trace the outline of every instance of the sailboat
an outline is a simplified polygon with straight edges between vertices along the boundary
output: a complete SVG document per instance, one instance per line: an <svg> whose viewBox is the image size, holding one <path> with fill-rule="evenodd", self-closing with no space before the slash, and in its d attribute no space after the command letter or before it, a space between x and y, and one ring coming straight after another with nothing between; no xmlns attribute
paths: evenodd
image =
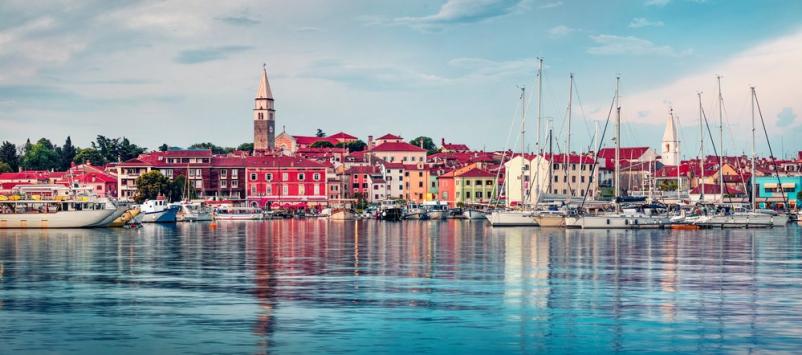
<svg viewBox="0 0 802 355"><path fill-rule="evenodd" d="M520 201L518 209L510 210L496 210L485 216L493 227L508 226L536 226L538 225L534 218L535 211L527 208L525 201L526 192L525 183L526 170L523 168L527 166L524 152L525 144L525 119L526 103L525 88L521 88L521 93L520 97L521 103L521 151L520 156L521 160L520 185ZM542 82L542 60L541 58L538 73L539 84Z"/></svg>
<svg viewBox="0 0 802 355"><path fill-rule="evenodd" d="M620 77L616 79L615 101L616 113L615 159L614 164L615 168L614 181L614 193L616 204L616 212L598 214L599 215L584 215L568 216L564 219L566 227L589 229L630 229L661 228L670 223L669 219L657 206L640 206L636 204L628 206L624 206L620 203L624 200L620 194L620 148L621 136L620 132L621 114L621 106L619 100L619 87Z"/></svg>

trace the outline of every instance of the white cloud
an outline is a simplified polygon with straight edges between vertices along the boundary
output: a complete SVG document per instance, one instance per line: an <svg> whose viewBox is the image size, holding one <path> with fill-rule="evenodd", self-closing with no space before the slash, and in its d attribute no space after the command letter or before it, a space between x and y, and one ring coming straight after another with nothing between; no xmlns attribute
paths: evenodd
<svg viewBox="0 0 802 355"><path fill-rule="evenodd" d="M698 106L697 91L703 91L703 105L709 117L718 117L715 102L716 89L714 73L720 73L722 77L722 88L726 109L725 118L731 125L729 130L725 132L725 144L730 153L741 153L740 149L733 148L732 141L736 144L747 144L749 138L744 134L739 136L738 132L747 132L751 126L751 116L749 87L755 85L769 134L790 134L802 130L802 124L787 118L789 112L802 112L802 88L795 84L802 82L802 69L799 65L799 58L802 58L802 31L755 46L716 64L710 69L697 73L688 75L666 85L630 94L624 93L622 104L627 112L651 112L648 116L638 120L644 123L663 124L667 113L666 102L671 102L683 125L698 126ZM765 146L765 139L760 138L757 144ZM689 150L682 154L693 154ZM685 141L691 140L686 136Z"/></svg>
<svg viewBox="0 0 802 355"><path fill-rule="evenodd" d="M553 37L560 37L568 35L576 31L576 29L563 25L560 25L553 27L548 30L548 34Z"/></svg>
<svg viewBox="0 0 802 355"><path fill-rule="evenodd" d="M646 6L654 6L661 7L666 5L671 1L669 0L647 0L645 3Z"/></svg>
<svg viewBox="0 0 802 355"><path fill-rule="evenodd" d="M665 24L661 21L652 21L642 17L636 17L638 18L633 18L629 25L630 28L657 27L661 27Z"/></svg>
<svg viewBox="0 0 802 355"><path fill-rule="evenodd" d="M44 66L51 66L65 63L77 53L86 47L86 40L73 35L59 33L57 21L50 17L44 16L26 22L19 26L10 28L0 32L0 60L4 60L4 69L0 74L0 82L6 82L35 75Z"/></svg>
<svg viewBox="0 0 802 355"><path fill-rule="evenodd" d="M685 56L691 54L691 50L678 51L667 45L658 45L648 40L632 36L621 36L602 34L600 35L593 35L589 37L595 42L596 46L588 48L587 52L596 55L651 55L675 57Z"/></svg>
<svg viewBox="0 0 802 355"><path fill-rule="evenodd" d="M441 6L437 13L428 16L414 17L401 17L390 20L389 24L407 25L414 28L423 29L427 29L438 28L446 25L453 24L472 23L485 21L494 18L507 15L516 11L522 8L524 0L449 0ZM373 22L382 22L380 19L376 21Z"/></svg>
<svg viewBox="0 0 802 355"><path fill-rule="evenodd" d="M508 76L516 77L520 78L529 75L534 75L539 61L535 58L527 58L515 60L498 61L481 58L456 58L447 62L450 66L467 70L462 79L490 78Z"/></svg>
<svg viewBox="0 0 802 355"><path fill-rule="evenodd" d="M555 8L559 7L563 5L563 2L561 1L555 1L557 2L553 2L542 4L544 5L539 6L540 9L544 9Z"/></svg>

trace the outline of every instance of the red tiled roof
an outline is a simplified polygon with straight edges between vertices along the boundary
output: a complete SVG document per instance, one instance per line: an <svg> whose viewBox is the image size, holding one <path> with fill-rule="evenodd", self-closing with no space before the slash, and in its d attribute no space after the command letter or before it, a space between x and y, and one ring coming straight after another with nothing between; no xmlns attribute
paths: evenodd
<svg viewBox="0 0 802 355"><path fill-rule="evenodd" d="M335 138L329 137L306 136L292 136L295 140L297 144L304 145L311 145L319 141L325 141L335 145L339 142Z"/></svg>
<svg viewBox="0 0 802 355"><path fill-rule="evenodd" d="M187 149L185 150L170 150L163 152L153 152L149 154L160 155L166 157L211 157L212 153L211 149Z"/></svg>
<svg viewBox="0 0 802 355"><path fill-rule="evenodd" d="M717 184L700 184L689 193L694 194L701 194L702 188L703 186L705 194L719 194L720 190L720 186ZM743 194L742 191L725 185L725 194L736 195Z"/></svg>
<svg viewBox="0 0 802 355"><path fill-rule="evenodd" d="M33 171L12 172L0 173L0 180L8 180L31 179L48 179L51 173L49 171L45 171L31 170Z"/></svg>
<svg viewBox="0 0 802 355"><path fill-rule="evenodd" d="M329 136L331 138L348 140L355 139L357 139L357 137L351 135L343 132L339 132Z"/></svg>
<svg viewBox="0 0 802 355"><path fill-rule="evenodd" d="M388 133L376 139L379 140L398 140L402 139L402 137L391 134Z"/></svg>
<svg viewBox="0 0 802 355"><path fill-rule="evenodd" d="M471 149L467 146L468 145L462 144L443 143L445 144L442 144L442 147L448 150L457 151L467 151Z"/></svg>
<svg viewBox="0 0 802 355"><path fill-rule="evenodd" d="M625 159L630 160L639 158L648 151L649 147L621 147L619 154L620 159ZM615 159L615 148L604 148L599 151L598 156L599 158L608 159Z"/></svg>
<svg viewBox="0 0 802 355"><path fill-rule="evenodd" d="M346 170L345 174L370 174L378 172L378 167L374 166L369 166L365 165L363 166L353 166Z"/></svg>
<svg viewBox="0 0 802 355"><path fill-rule="evenodd" d="M396 152L400 151L411 152L426 152L426 150L414 145L408 143L402 142L386 142L375 147L370 151L377 152Z"/></svg>
<svg viewBox="0 0 802 355"><path fill-rule="evenodd" d="M594 163L593 158L588 156L576 154L568 154L568 164L587 164L589 165ZM566 156L563 154L543 154L543 158L553 163L561 164L565 164Z"/></svg>

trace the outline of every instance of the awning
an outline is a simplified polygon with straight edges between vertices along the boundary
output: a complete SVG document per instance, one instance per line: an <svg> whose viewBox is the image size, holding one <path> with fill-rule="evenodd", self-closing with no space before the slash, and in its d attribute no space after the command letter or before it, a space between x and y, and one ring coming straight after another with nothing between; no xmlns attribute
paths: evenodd
<svg viewBox="0 0 802 355"><path fill-rule="evenodd" d="M793 188L795 187L795 183L782 183L782 187L785 188Z"/></svg>
<svg viewBox="0 0 802 355"><path fill-rule="evenodd" d="M766 183L762 186L765 188L777 188L778 186L778 184L776 183Z"/></svg>

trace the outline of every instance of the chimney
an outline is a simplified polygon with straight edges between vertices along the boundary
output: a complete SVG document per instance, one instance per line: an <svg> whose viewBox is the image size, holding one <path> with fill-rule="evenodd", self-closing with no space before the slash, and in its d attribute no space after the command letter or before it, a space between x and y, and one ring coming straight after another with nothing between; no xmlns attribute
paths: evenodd
<svg viewBox="0 0 802 355"><path fill-rule="evenodd" d="M444 146L445 144L445 139L443 138L441 138L441 146Z"/></svg>
<svg viewBox="0 0 802 355"><path fill-rule="evenodd" d="M374 148L374 144L373 137L374 136L370 135L368 137L368 145L367 143L368 150L372 150Z"/></svg>

